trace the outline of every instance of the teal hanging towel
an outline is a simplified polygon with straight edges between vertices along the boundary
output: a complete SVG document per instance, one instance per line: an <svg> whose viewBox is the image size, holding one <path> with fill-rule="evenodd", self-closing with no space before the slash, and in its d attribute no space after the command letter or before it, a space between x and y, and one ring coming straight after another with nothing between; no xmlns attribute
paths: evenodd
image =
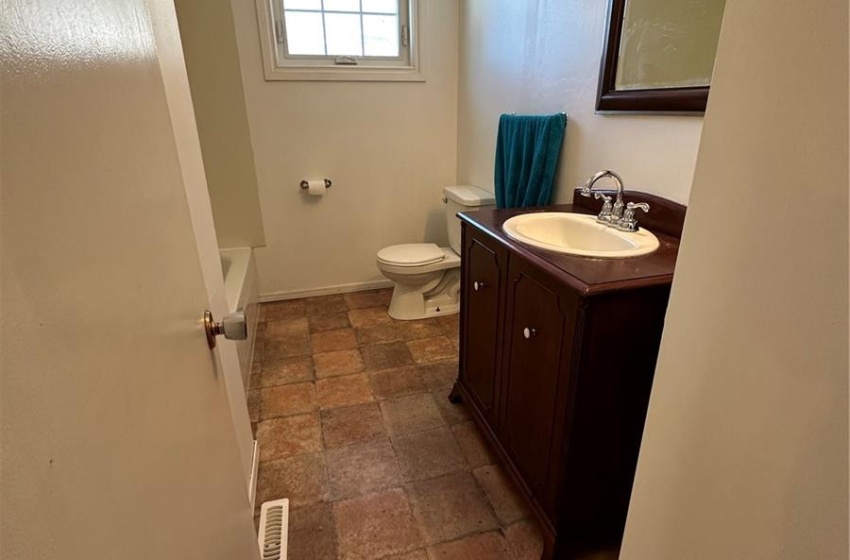
<svg viewBox="0 0 850 560"><path fill-rule="evenodd" d="M563 113L544 116L511 115L505 114L500 116L496 150L494 179L497 208L515 208L547 205L550 202L555 173L568 117Z"/></svg>

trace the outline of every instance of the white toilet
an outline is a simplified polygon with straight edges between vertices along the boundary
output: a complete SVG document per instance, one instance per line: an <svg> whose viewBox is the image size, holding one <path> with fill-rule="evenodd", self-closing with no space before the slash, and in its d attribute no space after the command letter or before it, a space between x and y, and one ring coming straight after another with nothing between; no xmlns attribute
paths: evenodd
<svg viewBox="0 0 850 560"><path fill-rule="evenodd" d="M394 290L388 312L391 317L402 320L412 320L457 313L459 309L461 234L460 220L455 216L459 212L477 211L480 207L492 206L495 201L493 194L475 186L453 186L443 188L448 234L450 247L440 247L432 243L404 244L386 247L377 252L377 266L384 275L395 283Z"/></svg>

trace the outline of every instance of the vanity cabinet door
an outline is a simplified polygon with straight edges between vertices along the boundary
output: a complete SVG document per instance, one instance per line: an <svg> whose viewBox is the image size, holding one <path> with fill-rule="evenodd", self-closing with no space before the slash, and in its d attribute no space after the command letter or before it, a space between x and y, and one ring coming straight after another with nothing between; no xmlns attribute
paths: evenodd
<svg viewBox="0 0 850 560"><path fill-rule="evenodd" d="M562 445L564 438L565 413L570 380L570 366L578 304L578 296L523 260L512 258L508 280L505 365L503 384L503 411L500 424L500 433L504 446L538 503L551 518L555 519L555 497Z"/></svg>
<svg viewBox="0 0 850 560"><path fill-rule="evenodd" d="M497 405L498 356L500 343L500 313L507 255L504 249L490 238L464 226L463 243L463 261L461 303L462 313L461 368L461 380L464 387L475 401L475 405L491 425L495 425Z"/></svg>

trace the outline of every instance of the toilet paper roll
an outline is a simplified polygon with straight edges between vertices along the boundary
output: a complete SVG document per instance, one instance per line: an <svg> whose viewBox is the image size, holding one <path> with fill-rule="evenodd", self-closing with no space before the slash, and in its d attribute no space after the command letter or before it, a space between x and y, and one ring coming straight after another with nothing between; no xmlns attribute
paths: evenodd
<svg viewBox="0 0 850 560"><path fill-rule="evenodd" d="M316 180L308 180L308 194L312 196L323 196L327 190L324 179L320 179Z"/></svg>

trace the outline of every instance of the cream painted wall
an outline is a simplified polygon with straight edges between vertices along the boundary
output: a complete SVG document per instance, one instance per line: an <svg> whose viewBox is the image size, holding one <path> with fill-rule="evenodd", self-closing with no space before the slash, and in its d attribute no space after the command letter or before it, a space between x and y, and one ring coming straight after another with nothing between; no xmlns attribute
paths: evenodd
<svg viewBox="0 0 850 560"><path fill-rule="evenodd" d="M457 0L429 0L420 2L424 83L320 82L264 82L254 1L233 2L250 127L254 146L267 247L256 252L262 295L278 297L323 289L362 287L384 279L374 264L376 251L393 243L430 241L447 243L440 188L456 183L457 75ZM335 184L322 199L307 197L299 188L300 180L326 178Z"/></svg>
<svg viewBox="0 0 850 560"><path fill-rule="evenodd" d="M458 180L492 189L497 120L501 113L551 113L565 111L569 119L554 195L555 202L568 202L572 196L572 189L596 171L607 168L620 172L629 187L660 195L683 203L687 202L703 118L676 116L619 116L595 114L595 102L607 11L607 0L541 0L534 2L519 2L508 0L464 0L461 4L458 157Z"/></svg>
<svg viewBox="0 0 850 560"><path fill-rule="evenodd" d="M187 71L189 79L218 241L220 247L251 247L263 245L264 239L253 151L251 142L230 0L175 0Z"/></svg>
<svg viewBox="0 0 850 560"><path fill-rule="evenodd" d="M848 555L848 8L846 0L823 0L815 10L806 2L729 1L727 7L689 209L646 426L621 557L630 560L745 558L749 560L846 559Z"/></svg>

